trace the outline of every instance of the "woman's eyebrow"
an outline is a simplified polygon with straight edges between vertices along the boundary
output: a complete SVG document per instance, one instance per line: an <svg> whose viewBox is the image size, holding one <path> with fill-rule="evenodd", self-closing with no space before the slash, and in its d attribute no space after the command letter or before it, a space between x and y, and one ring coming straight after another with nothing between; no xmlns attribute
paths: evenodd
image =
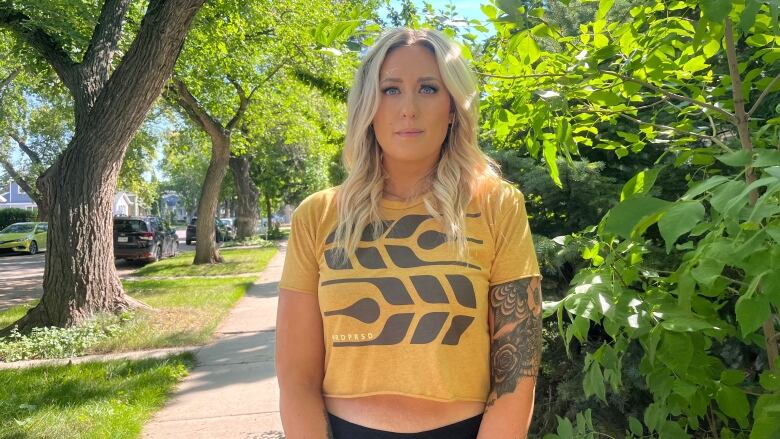
<svg viewBox="0 0 780 439"><path fill-rule="evenodd" d="M380 83L388 82L397 83L401 83L404 81L400 78L394 77L388 77L381 80ZM440 80L436 77L432 76L423 76L425 77L420 77L417 81L417 83L419 83L427 81L438 81Z"/></svg>

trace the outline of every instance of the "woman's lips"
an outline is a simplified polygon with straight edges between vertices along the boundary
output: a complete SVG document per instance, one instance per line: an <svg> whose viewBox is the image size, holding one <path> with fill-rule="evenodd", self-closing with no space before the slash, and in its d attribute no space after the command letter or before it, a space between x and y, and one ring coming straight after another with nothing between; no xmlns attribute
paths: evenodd
<svg viewBox="0 0 780 439"><path fill-rule="evenodd" d="M423 130L403 130L405 131L400 131L396 133L399 137L406 138L410 138L419 136L423 134Z"/></svg>

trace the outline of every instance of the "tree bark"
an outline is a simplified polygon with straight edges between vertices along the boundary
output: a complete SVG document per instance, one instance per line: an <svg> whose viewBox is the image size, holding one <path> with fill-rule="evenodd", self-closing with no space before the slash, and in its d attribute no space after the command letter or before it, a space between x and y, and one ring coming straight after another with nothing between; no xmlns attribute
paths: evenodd
<svg viewBox="0 0 780 439"><path fill-rule="evenodd" d="M206 264L223 262L216 241L215 218L217 214L219 192L228 168L230 153L230 138L225 135L218 138L212 138L212 151L209 166L207 170L198 205L198 214L196 234L196 252L193 264Z"/></svg>
<svg viewBox="0 0 780 439"><path fill-rule="evenodd" d="M40 303L15 324L23 333L42 325L67 326L79 323L98 312L118 312L140 304L125 295L113 264L112 227L112 207L119 169L130 141L161 91L173 68L192 20L205 0L151 0L137 36L110 78L89 76L101 75L101 69L91 62L88 69L82 69L80 65L66 62L54 67L59 73L72 74L74 69L79 72L80 82L67 84L72 91L76 85L79 93L97 93L91 109L77 126L74 135L66 149L57 160L39 179L37 185L43 196L49 200L51 211L43 286L44 293ZM31 30L21 18L19 34L34 35L31 45L40 52L47 49L47 45L40 47L33 43L40 41L55 44L41 29ZM122 32L97 30L91 44L102 44L106 47L115 47L110 40ZM64 51L55 47L54 62L62 61L60 56ZM0 8L0 26L8 14L6 9ZM104 68L110 68L110 56L102 56ZM10 327L0 332L0 337L10 332ZM52 57L41 53L51 64ZM111 13L103 11L101 20ZM116 17L112 15L111 22L116 23Z"/></svg>
<svg viewBox="0 0 780 439"><path fill-rule="evenodd" d="M272 225L271 199L269 195L266 192L265 199L267 220L266 233L266 238L268 237L271 231Z"/></svg>
<svg viewBox="0 0 780 439"><path fill-rule="evenodd" d="M259 195L259 191L250 176L250 157L245 155L243 156L230 158L230 167L233 174L236 186L237 196L237 218L236 225L237 229L236 236L237 240L247 239L254 235L259 219L258 209Z"/></svg>

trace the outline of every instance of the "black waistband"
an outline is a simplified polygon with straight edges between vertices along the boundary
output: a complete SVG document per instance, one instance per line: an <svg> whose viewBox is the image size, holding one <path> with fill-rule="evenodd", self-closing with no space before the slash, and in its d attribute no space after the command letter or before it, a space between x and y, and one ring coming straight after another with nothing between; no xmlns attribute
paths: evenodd
<svg viewBox="0 0 780 439"><path fill-rule="evenodd" d="M355 424L328 413L330 424L333 434L333 439L475 439L478 433L482 418L482 414L476 416L468 419L427 431L412 433L398 433L374 429Z"/></svg>

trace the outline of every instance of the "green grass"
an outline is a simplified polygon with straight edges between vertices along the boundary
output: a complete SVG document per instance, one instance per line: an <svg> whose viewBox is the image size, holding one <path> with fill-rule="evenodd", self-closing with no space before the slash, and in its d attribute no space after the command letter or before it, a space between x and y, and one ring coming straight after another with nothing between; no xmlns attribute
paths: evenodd
<svg viewBox="0 0 780 439"><path fill-rule="evenodd" d="M221 249L220 253L224 259L224 263L216 264L193 265L194 252L187 252L174 258L164 260L146 266L136 271L134 276L147 276L164 277L187 276L233 275L238 274L260 272L265 267L272 256L276 253L277 249L271 248L231 249Z"/></svg>
<svg viewBox="0 0 780 439"><path fill-rule="evenodd" d="M0 329L4 328L15 322L21 318L26 314L28 310L34 307L40 300L33 300L33 301L20 305L15 306L4 310L0 310Z"/></svg>
<svg viewBox="0 0 780 439"><path fill-rule="evenodd" d="M61 366L52 366L0 371L0 437L11 439L34 438L135 438L139 436L143 426L164 403L168 394L193 365L192 355L186 354L163 359L132 361L118 361Z"/></svg>
<svg viewBox="0 0 780 439"><path fill-rule="evenodd" d="M155 280L127 281L123 283L127 294L151 306L154 310L137 310L124 331L90 348L90 353L102 353L204 344L210 340L215 329L252 284L255 279L243 277L239 278Z"/></svg>

